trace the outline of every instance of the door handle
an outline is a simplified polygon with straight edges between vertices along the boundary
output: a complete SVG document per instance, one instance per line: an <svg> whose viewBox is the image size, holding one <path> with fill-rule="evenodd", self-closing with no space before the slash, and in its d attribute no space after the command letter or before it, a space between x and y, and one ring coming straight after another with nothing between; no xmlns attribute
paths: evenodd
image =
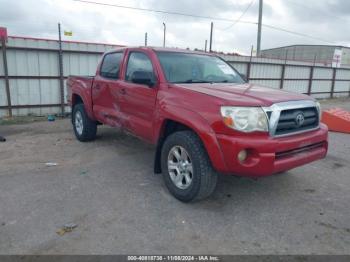
<svg viewBox="0 0 350 262"><path fill-rule="evenodd" d="M126 94L126 91L123 87L120 91L121 94L124 95Z"/></svg>
<svg viewBox="0 0 350 262"><path fill-rule="evenodd" d="M100 89L100 85L95 85L95 88L99 90Z"/></svg>

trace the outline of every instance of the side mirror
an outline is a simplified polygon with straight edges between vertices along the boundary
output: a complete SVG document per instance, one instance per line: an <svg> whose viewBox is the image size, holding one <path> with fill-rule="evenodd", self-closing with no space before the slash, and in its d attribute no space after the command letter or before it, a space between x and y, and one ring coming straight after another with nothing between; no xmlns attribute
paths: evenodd
<svg viewBox="0 0 350 262"><path fill-rule="evenodd" d="M246 82L248 82L247 76L244 74L240 73L241 78Z"/></svg>
<svg viewBox="0 0 350 262"><path fill-rule="evenodd" d="M144 71L134 71L131 77L131 80L133 83L142 84L152 87L151 86L155 85L154 84L154 76L152 72Z"/></svg>

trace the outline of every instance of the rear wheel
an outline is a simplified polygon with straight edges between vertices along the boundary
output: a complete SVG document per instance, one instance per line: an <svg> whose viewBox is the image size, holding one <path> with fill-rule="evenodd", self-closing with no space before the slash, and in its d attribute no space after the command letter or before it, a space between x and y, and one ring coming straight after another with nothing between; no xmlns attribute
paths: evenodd
<svg viewBox="0 0 350 262"><path fill-rule="evenodd" d="M196 134L191 131L179 131L168 136L162 147L161 160L163 177L168 190L178 199L184 202L188 202L203 199L207 197L214 191L217 181L218 174L212 167L206 151L201 141Z"/></svg>
<svg viewBox="0 0 350 262"><path fill-rule="evenodd" d="M83 104L78 104L74 106L72 114L72 120L74 131L75 134L78 140L83 142L90 141L94 140L96 136L97 130L97 123L88 117Z"/></svg>

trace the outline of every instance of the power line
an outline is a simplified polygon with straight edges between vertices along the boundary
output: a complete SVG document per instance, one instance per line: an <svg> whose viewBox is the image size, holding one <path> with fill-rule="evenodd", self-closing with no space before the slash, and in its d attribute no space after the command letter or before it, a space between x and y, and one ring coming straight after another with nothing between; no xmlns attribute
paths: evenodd
<svg viewBox="0 0 350 262"><path fill-rule="evenodd" d="M231 28L237 24L239 21L240 23L240 21L249 9L253 4L254 2L255 4L255 0L252 0L246 8L235 22L229 26L221 30L225 31Z"/></svg>
<svg viewBox="0 0 350 262"><path fill-rule="evenodd" d="M178 12L161 10L144 8L127 6L115 4L111 4L99 2L82 0L74 0L72 1L79 2L88 4L92 4L105 6L122 8L127 9L135 10L144 11L167 14L184 16L197 18L213 20L223 21L230 22L234 22L238 20L235 20L224 18L215 17L198 15L184 13ZM255 22L247 21L240 21L240 23L255 24L257 24Z"/></svg>
<svg viewBox="0 0 350 262"><path fill-rule="evenodd" d="M73 0L71 1L79 2L87 4L91 4L104 6L121 8L134 10L150 12L167 14L183 16L190 17L205 19L222 21L229 22L236 22L257 25L257 22L247 21L237 19L235 20L224 18L207 16L197 15L185 13L170 11L153 9L145 8L134 7L121 5L104 3L100 2L83 0ZM331 44L337 44L321 38L320 38L302 33L297 32L287 29L267 24L262 24L262 26L278 31L279 31L311 39L320 41Z"/></svg>

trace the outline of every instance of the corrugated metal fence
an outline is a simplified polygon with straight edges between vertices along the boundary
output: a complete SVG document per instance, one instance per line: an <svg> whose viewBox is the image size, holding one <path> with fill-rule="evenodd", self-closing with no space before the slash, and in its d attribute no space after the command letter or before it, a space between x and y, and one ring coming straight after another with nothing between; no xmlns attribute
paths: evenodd
<svg viewBox="0 0 350 262"><path fill-rule="evenodd" d="M61 89L60 82L61 73L59 67L59 50L58 41L29 38L9 37L6 48L2 47L2 52L0 52L0 117L9 115L11 110L14 116L19 115L36 115L57 114L61 112L61 105L66 106L65 93L65 88ZM102 54L106 51L116 47L115 45L100 44L73 42L62 42L62 51L63 70L62 74L64 81L70 74L83 75L91 75L95 74L96 66ZM4 71L8 72L7 77ZM8 78L8 88L6 84ZM7 61L3 61L5 57ZM69 111L68 107L65 111Z"/></svg>
<svg viewBox="0 0 350 262"><path fill-rule="evenodd" d="M235 57L223 56L223 58L236 68L241 73L246 75L250 83L257 83L274 88L311 95L316 98L328 98L350 96L350 69L346 68L333 68L311 63L285 60L250 57Z"/></svg>
<svg viewBox="0 0 350 262"><path fill-rule="evenodd" d="M100 55L104 52L117 46L111 45L87 43L63 42L62 50L63 73L59 68L59 54L58 41L40 39L13 37L9 37L6 48L2 47L0 55L0 117L7 116L11 111L13 115L43 115L60 113L62 106L66 107L65 94L65 88L61 88L60 83L61 73L64 81L68 75L94 75ZM301 62L241 56L221 56L236 68L240 73L245 74L251 83L257 83L274 88L284 89L289 91L308 94L318 98L325 98L337 96L350 96L350 69L325 67L317 64L309 64L305 62ZM68 112L70 108L64 108Z"/></svg>

